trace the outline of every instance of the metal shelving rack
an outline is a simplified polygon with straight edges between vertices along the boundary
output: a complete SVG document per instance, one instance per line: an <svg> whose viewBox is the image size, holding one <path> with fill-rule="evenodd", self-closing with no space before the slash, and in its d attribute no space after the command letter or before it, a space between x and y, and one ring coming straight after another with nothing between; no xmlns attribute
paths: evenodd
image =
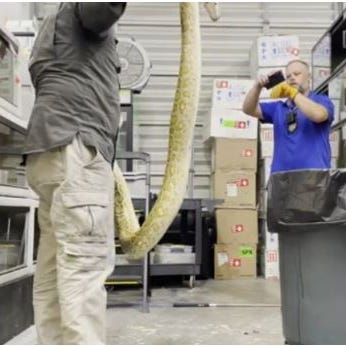
<svg viewBox="0 0 346 346"><path fill-rule="evenodd" d="M143 312L149 312L148 294L149 292L148 288L149 286L148 282L149 278L149 254L141 261L136 261L135 264L116 264L113 273L108 278L106 282L115 282L123 280L131 281L132 280L141 281L143 287L142 302L142 306ZM134 160L144 161L146 168L145 172L123 172L125 180L129 176L133 177L133 174L136 174L136 177L145 181L145 198L143 199L143 203L139 208L144 211L144 217L146 218L149 212L150 188L150 155L142 152L118 152L116 159L119 160L126 160L127 163L130 163L131 169L134 168L132 164ZM135 272L130 269L133 267L137 268ZM135 205L134 205L135 209L140 209Z"/></svg>
<svg viewBox="0 0 346 346"><path fill-rule="evenodd" d="M201 274L202 258L202 212L205 208L209 209L209 201L198 199L184 199L179 213L185 212L194 213L194 236L195 262L193 263L161 264L149 264L149 277L160 276L166 276L175 275L190 276L189 285L191 289L194 285L196 275ZM116 267L114 273L117 275L124 275L135 276L140 274L141 270L141 265L136 263L127 265ZM133 200L134 207L137 209L142 209L146 201L140 198ZM167 236L173 230L169 228L166 234Z"/></svg>

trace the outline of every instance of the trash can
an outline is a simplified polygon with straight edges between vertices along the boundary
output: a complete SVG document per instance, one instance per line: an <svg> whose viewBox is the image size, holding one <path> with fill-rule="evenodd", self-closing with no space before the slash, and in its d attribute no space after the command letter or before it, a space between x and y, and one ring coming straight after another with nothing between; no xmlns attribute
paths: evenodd
<svg viewBox="0 0 346 346"><path fill-rule="evenodd" d="M300 170L288 172L275 173L271 176L268 186L268 199L267 218L269 232L278 233L279 242L280 277L283 332L287 344L346 344L346 338L346 170Z"/></svg>

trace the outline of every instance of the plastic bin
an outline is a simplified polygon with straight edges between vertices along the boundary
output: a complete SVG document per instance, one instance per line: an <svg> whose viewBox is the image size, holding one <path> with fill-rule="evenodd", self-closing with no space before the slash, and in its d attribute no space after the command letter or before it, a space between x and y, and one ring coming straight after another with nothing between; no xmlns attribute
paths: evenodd
<svg viewBox="0 0 346 346"><path fill-rule="evenodd" d="M282 173L276 173L271 176L268 186L268 207L267 212L268 228L270 232L279 233L279 249L281 294L283 329L285 339L287 344L346 344L346 329L345 325L346 313L346 170L306 170Z"/></svg>

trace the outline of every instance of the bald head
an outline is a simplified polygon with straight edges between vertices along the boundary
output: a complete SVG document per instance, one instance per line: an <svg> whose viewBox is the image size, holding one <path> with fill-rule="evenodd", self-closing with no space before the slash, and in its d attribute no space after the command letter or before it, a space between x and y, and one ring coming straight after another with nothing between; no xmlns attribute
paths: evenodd
<svg viewBox="0 0 346 346"><path fill-rule="evenodd" d="M291 60L291 61L287 63L286 68L292 64L299 64L303 65L309 72L309 66L306 62L302 60L297 59L295 60Z"/></svg>

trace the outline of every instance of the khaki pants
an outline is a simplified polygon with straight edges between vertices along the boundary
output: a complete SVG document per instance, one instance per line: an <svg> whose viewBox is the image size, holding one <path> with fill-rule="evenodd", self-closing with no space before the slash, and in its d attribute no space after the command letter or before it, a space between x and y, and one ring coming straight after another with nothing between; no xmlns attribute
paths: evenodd
<svg viewBox="0 0 346 346"><path fill-rule="evenodd" d="M106 292L104 286L105 279L112 272L115 262L113 209L113 198L114 184L111 166L96 149L86 147L77 136L70 145L42 153L29 155L27 162L27 176L30 186L40 197L38 214L41 233L40 237L37 263L34 281L34 312L39 344L104 344L106 328Z"/></svg>

